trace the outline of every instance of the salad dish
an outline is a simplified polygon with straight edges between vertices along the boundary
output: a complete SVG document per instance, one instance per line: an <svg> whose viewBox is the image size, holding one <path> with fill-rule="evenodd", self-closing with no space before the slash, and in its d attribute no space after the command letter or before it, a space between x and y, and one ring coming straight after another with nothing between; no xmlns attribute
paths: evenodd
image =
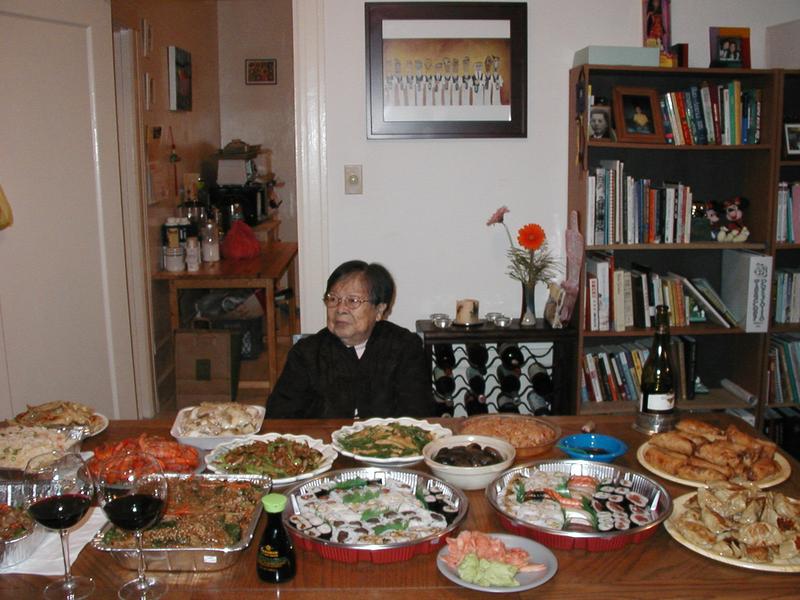
<svg viewBox="0 0 800 600"><path fill-rule="evenodd" d="M514 533L526 536L558 549L584 548L590 551L602 551L620 548L632 542L639 542L651 536L662 521L668 517L672 509L671 499L663 487L645 476L610 464L570 460L537 462L508 471L496 479L487 489L487 497L491 506L498 512L503 526Z"/></svg>
<svg viewBox="0 0 800 600"><path fill-rule="evenodd" d="M204 458L208 469L216 473L227 474L243 474L270 475L275 487L282 486L318 475L330 469L338 454L331 445L326 444L321 440L304 435L270 433L264 435L252 436L219 445Z"/></svg>
<svg viewBox="0 0 800 600"><path fill-rule="evenodd" d="M0 569L10 567L24 561L34 554L43 541L46 535L46 530L40 525L35 523L24 508L25 500L24 484L15 482L0 485Z"/></svg>
<svg viewBox="0 0 800 600"><path fill-rule="evenodd" d="M375 418L357 422L352 425L343 427L332 433L333 445L339 453L365 463L378 466L410 466L423 460L423 448L432 441L452 435L451 431L437 424L432 424L426 421L404 417L396 419L386 418Z"/></svg>
<svg viewBox="0 0 800 600"><path fill-rule="evenodd" d="M711 559L731 565L756 570L778 572L800 572L800 500L788 497L778 492L765 491L750 483L717 482L675 499L674 514L664 523L668 533L678 542L691 550Z"/></svg>
<svg viewBox="0 0 800 600"><path fill-rule="evenodd" d="M234 402L224 402L218 403L204 402L197 406L186 407L180 410L174 422L170 434L180 442L204 450L210 450L223 443L248 435L257 434L262 426L266 408L262 406L242 404Z"/></svg>
<svg viewBox="0 0 800 600"><path fill-rule="evenodd" d="M499 533L485 534L480 532L462 531L457 538L446 538L447 546L438 552L437 567L442 574L453 582L470 589L485 592L518 592L538 587L553 577L557 571L557 559L550 550L540 544L522 537Z"/></svg>
<svg viewBox="0 0 800 600"><path fill-rule="evenodd" d="M147 570L178 571L208 571L219 570L231 565L251 542L261 511L261 498L271 490L270 477L240 475L228 476L212 474L190 475L168 474L167 478L169 486L168 501L163 517L155 526L143 532L143 551ZM135 551L135 539L132 532L120 530L109 522L93 538L92 545L99 550L109 552L127 569L137 570L139 557Z"/></svg>
<svg viewBox="0 0 800 600"><path fill-rule="evenodd" d="M388 563L406 560L417 554L428 553L439 547L446 535L455 529L466 515L468 502L462 492L435 478L415 471L372 468L336 471L297 485L288 492L289 504L283 515L284 523L299 548L315 551L325 558L346 562L369 561L379 563Z"/></svg>

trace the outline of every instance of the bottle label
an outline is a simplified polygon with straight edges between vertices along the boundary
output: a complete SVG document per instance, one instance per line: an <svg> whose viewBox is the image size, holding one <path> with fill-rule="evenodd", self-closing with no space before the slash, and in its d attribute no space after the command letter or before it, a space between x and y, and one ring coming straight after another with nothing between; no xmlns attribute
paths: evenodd
<svg viewBox="0 0 800 600"><path fill-rule="evenodd" d="M674 410L674 392L650 394L644 391L641 396L640 409L641 412L668 412Z"/></svg>
<svg viewBox="0 0 800 600"><path fill-rule="evenodd" d="M281 556L278 552L269 545L260 546L257 558L257 563L258 567L268 570L277 570L287 565L288 560L285 556Z"/></svg>

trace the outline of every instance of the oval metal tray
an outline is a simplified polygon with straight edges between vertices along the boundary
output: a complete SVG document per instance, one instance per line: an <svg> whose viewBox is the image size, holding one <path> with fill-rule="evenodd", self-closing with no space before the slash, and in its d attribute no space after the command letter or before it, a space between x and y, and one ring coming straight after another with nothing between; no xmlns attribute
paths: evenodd
<svg viewBox="0 0 800 600"><path fill-rule="evenodd" d="M283 523L299 548L316 552L324 558L344 562L367 561L377 563L389 563L407 560L418 554L429 553L440 548L445 537L457 528L468 512L468 500L462 491L444 481L425 473L409 470L390 470L378 467L365 468L333 471L319 477L298 484L286 493L289 501L286 509L283 514ZM390 545L368 544L347 544L316 539L298 530L290 523L289 517L299 512L297 497L310 491L321 484L330 484L358 478L384 481L391 480L405 483L415 488L421 487L426 490L436 486L441 488L447 498L457 506L458 512L453 522L439 533L416 540Z"/></svg>
<svg viewBox="0 0 800 600"><path fill-rule="evenodd" d="M513 533L531 538L552 548L563 550L581 548L591 551L605 551L619 549L631 543L638 543L652 536L657 530L659 526L672 512L672 500L664 487L639 472L617 465L578 460L546 460L529 463L504 472L486 488L486 496L491 506L497 513L504 528ZM651 523L624 531L590 532L556 530L539 526L520 520L509 514L501 507L498 497L510 479L519 474L527 475L535 469L547 472L564 472L574 476L587 475L602 479L613 479L617 481L625 478L632 481L631 490L651 498L650 506L657 516Z"/></svg>

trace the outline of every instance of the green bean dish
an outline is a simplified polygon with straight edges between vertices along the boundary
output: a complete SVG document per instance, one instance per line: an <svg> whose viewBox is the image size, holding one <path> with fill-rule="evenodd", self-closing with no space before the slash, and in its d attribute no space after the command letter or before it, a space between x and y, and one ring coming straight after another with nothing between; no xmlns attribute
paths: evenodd
<svg viewBox="0 0 800 600"><path fill-rule="evenodd" d="M435 438L432 433L416 426L397 423L388 423L365 427L353 433L340 437L337 442L346 450L356 455L374 458L393 458L420 455L424 446Z"/></svg>

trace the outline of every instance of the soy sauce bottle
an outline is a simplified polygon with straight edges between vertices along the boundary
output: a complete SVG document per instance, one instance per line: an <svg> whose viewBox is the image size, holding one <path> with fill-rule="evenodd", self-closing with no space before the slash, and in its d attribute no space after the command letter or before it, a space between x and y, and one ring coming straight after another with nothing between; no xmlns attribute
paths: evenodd
<svg viewBox="0 0 800 600"><path fill-rule="evenodd" d="M286 496L272 492L261 499L268 518L266 527L260 542L257 557L257 572L261 580L271 583L286 583L295 576L296 570L295 554L292 542L282 523L282 514L287 502Z"/></svg>

